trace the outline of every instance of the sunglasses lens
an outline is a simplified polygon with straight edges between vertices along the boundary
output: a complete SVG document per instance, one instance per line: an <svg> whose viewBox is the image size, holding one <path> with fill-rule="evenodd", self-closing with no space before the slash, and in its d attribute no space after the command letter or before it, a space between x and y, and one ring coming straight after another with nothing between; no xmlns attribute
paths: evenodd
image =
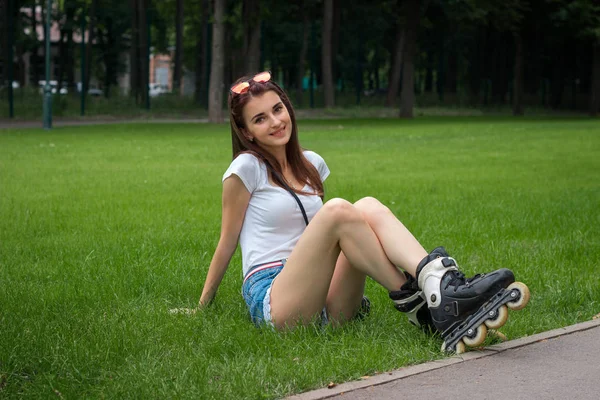
<svg viewBox="0 0 600 400"><path fill-rule="evenodd" d="M245 92L249 87L249 83L247 82L242 82L236 85L231 88L231 91L237 94L240 94Z"/></svg>
<svg viewBox="0 0 600 400"><path fill-rule="evenodd" d="M267 71L258 74L254 76L253 81L263 83L269 81L271 78L271 73Z"/></svg>

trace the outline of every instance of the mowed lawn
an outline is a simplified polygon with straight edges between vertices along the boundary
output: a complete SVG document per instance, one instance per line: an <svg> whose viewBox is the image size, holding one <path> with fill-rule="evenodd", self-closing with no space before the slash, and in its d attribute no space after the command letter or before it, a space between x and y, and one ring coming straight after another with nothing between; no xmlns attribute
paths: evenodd
<svg viewBox="0 0 600 400"><path fill-rule="evenodd" d="M0 397L89 398L275 398L443 357L440 338L425 336L393 308L385 290L369 280L366 292L372 302L372 313L364 320L339 329L307 327L284 333L256 329L248 319L241 294L241 257L237 251L212 307L195 316L169 315L170 307L195 307L219 236L221 178L231 159L230 135L226 125L186 124L132 124L58 128L48 132L39 129L0 130ZM525 119L476 117L399 120L325 120L299 121L302 146L322 154L332 172L326 183L326 198L341 197L354 201L365 196L376 196L403 221L428 250L443 244L468 275L506 266L533 292L528 308L511 314L502 332L512 339L591 319L600 309L600 123L591 119Z"/></svg>

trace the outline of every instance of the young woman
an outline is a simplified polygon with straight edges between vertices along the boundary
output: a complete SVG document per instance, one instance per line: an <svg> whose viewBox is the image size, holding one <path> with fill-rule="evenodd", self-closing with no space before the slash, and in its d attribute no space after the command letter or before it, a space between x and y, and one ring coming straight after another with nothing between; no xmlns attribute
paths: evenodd
<svg viewBox="0 0 600 400"><path fill-rule="evenodd" d="M478 345L485 339L486 326L498 327L504 324L507 316L506 303L512 308L522 308L529 298L526 285L515 283L511 270L504 269L466 279L442 247L429 254L387 207L374 198L366 197L353 204L343 199L332 199L323 204L323 182L330 172L322 157L300 147L294 111L286 93L272 80L269 71L250 78L241 78L232 86L228 99L232 137L233 161L223 176L221 235L208 271L199 306L204 307L212 301L239 241L242 251L244 280L243 295L254 323L271 325L278 329L317 320L340 324L356 316L368 303L364 298L365 278L369 276L388 290L398 309L408 313L412 322L440 332L445 340L445 349L453 351L464 351L463 340L472 345Z"/></svg>

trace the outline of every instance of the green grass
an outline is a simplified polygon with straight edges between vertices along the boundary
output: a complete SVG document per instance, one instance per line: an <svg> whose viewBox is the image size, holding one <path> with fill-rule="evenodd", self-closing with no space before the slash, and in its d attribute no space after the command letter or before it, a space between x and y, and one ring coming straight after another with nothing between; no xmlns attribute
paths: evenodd
<svg viewBox="0 0 600 400"><path fill-rule="evenodd" d="M374 305L370 317L338 329L302 328L284 335L252 327L241 296L241 257L236 253L213 306L197 316L170 316L167 309L196 305L219 233L221 176L230 162L230 139L226 126L133 124L60 128L52 130L0 130L0 397L131 398L274 398L439 358L440 339L425 336L392 307L385 291L369 280L366 290ZM533 291L529 306L520 312L512 312L503 332L511 339L583 321L600 312L600 180L600 123L590 119L512 119L479 117L418 119L410 122L395 120L316 120L300 122L302 144L324 156L333 174L326 182L327 197L342 197L353 201L370 194L386 203L429 249L444 244L468 275L507 266Z"/></svg>

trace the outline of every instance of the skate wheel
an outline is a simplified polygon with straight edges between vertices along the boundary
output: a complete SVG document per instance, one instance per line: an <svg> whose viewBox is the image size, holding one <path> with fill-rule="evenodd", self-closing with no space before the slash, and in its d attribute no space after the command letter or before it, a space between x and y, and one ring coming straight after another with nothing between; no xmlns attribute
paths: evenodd
<svg viewBox="0 0 600 400"><path fill-rule="evenodd" d="M527 286L520 282L515 282L507 287L507 290L511 290L515 289L519 291L520 296L517 300L506 303L507 306L512 310L520 310L526 306L529 300L530 296L530 292Z"/></svg>
<svg viewBox="0 0 600 400"><path fill-rule="evenodd" d="M486 325L482 324L475 329L472 330L476 331L470 336L464 336L462 339L465 345L472 347L480 346L484 341L487 335L487 329Z"/></svg>
<svg viewBox="0 0 600 400"><path fill-rule="evenodd" d="M466 347L463 341L461 339L456 345L456 347L454 351L457 354L461 354L465 352L466 352ZM452 352L447 350L446 342L443 342L441 349L442 352Z"/></svg>
<svg viewBox="0 0 600 400"><path fill-rule="evenodd" d="M489 319L484 322L487 327L491 329L497 329L503 326L506 322L508 318L508 309L506 305L501 305L496 312L496 314L495 318L491 319Z"/></svg>

